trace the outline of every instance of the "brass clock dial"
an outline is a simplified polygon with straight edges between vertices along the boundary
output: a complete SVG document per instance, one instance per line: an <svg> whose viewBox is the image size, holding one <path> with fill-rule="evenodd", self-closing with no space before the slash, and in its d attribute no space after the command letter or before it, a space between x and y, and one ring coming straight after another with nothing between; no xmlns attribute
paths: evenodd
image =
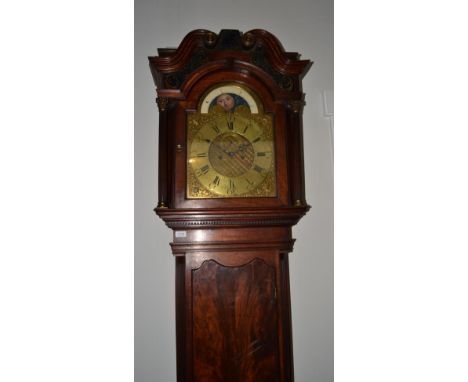
<svg viewBox="0 0 468 382"><path fill-rule="evenodd" d="M276 196L275 163L272 117L259 111L259 106L252 95L245 89L237 85L224 85L208 93L201 103L201 112L188 114L187 194L188 198L243 197L267 197Z"/></svg>

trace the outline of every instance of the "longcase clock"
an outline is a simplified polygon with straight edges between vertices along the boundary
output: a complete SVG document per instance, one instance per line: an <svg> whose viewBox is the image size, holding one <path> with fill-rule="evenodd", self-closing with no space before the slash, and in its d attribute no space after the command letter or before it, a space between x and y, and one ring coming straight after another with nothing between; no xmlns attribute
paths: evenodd
<svg viewBox="0 0 468 382"><path fill-rule="evenodd" d="M311 64L309 60L300 60L297 53L285 52L279 41L267 31L257 29L244 33L234 30L223 30L218 34L205 30L195 30L188 34L177 49L158 49L159 56L149 58L151 71L157 88L157 103L160 111L159 130L159 202L155 211L174 232L171 248L176 260L177 382L290 382L294 380L292 348L288 256L294 246L291 229L309 209L305 199L302 136L302 108L304 104L301 81Z"/></svg>

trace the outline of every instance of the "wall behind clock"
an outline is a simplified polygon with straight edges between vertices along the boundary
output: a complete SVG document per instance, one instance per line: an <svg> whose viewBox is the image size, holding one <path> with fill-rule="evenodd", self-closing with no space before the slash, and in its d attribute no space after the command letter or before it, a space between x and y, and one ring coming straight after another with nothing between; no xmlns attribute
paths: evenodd
<svg viewBox="0 0 468 382"><path fill-rule="evenodd" d="M287 51L300 52L303 57L315 62L303 81L307 104L304 111L304 141L307 201L312 207L311 211L294 229L295 249L290 258L294 356L296 382L332 382L333 376L333 98L333 0L291 0L287 2L276 0L135 0L135 382L176 382L174 262L168 243L172 240L172 233L152 211L157 202L157 141L158 115L152 78L148 67L147 56L156 55L158 47L177 47L189 31L200 28L218 32L222 29L238 29L244 32L256 28L266 29L278 37Z"/></svg>

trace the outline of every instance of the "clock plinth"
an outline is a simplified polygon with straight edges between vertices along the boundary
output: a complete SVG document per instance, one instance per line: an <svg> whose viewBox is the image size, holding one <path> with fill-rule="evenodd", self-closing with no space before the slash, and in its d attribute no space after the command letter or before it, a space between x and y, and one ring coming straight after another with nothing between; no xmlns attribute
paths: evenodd
<svg viewBox="0 0 468 382"><path fill-rule="evenodd" d="M302 141L302 109L304 96L300 81L311 64L309 60L299 60L299 54L286 52L274 36L262 29L243 33L225 29L218 34L204 30L197 30L188 34L177 49L159 49L159 57L150 57L150 65L157 89L160 114L159 135L159 203L155 211L175 233L171 248L176 260L177 382L293 382L293 372L288 256L293 248L292 228L310 208L305 201Z"/></svg>

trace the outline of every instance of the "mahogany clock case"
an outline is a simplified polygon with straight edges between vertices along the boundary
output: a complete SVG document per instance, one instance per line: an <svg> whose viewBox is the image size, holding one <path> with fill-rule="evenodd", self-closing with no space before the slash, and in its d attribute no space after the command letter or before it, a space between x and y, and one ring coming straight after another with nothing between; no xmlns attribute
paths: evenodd
<svg viewBox="0 0 468 382"><path fill-rule="evenodd" d="M176 260L177 381L182 382L194 381L201 382L290 382L294 380L292 347L288 255L294 244L291 229L309 209L305 199L302 136L302 108L304 104L301 81L311 64L309 60L300 60L297 53L285 52L278 40L268 32L258 29L244 33L234 30L223 30L218 34L204 30L196 30L188 34L177 49L159 49L159 56L150 58L150 66L157 89L157 101L160 113L159 132L159 202L155 211L175 233L171 248ZM259 138L274 148L274 161L265 173L265 179L274 179L274 186L261 187L261 182L243 195L233 195L223 191L221 197L191 197L190 162L198 154L191 154L190 115L201 111L200 104L211 90L225 86L238 86L252 94L267 119L271 117L273 133L269 136L267 128ZM254 166L255 161L244 159L246 147L252 147L253 153L264 152L254 146L258 138L242 136L244 127L238 126L229 132L229 124L223 134L236 134L235 150L215 149L224 165L230 166L234 174L245 178L250 170L238 173L237 165ZM196 187L210 188L209 182L195 178ZM211 135L205 151L205 155L217 135ZM213 162L203 159L204 166L215 167Z"/></svg>

